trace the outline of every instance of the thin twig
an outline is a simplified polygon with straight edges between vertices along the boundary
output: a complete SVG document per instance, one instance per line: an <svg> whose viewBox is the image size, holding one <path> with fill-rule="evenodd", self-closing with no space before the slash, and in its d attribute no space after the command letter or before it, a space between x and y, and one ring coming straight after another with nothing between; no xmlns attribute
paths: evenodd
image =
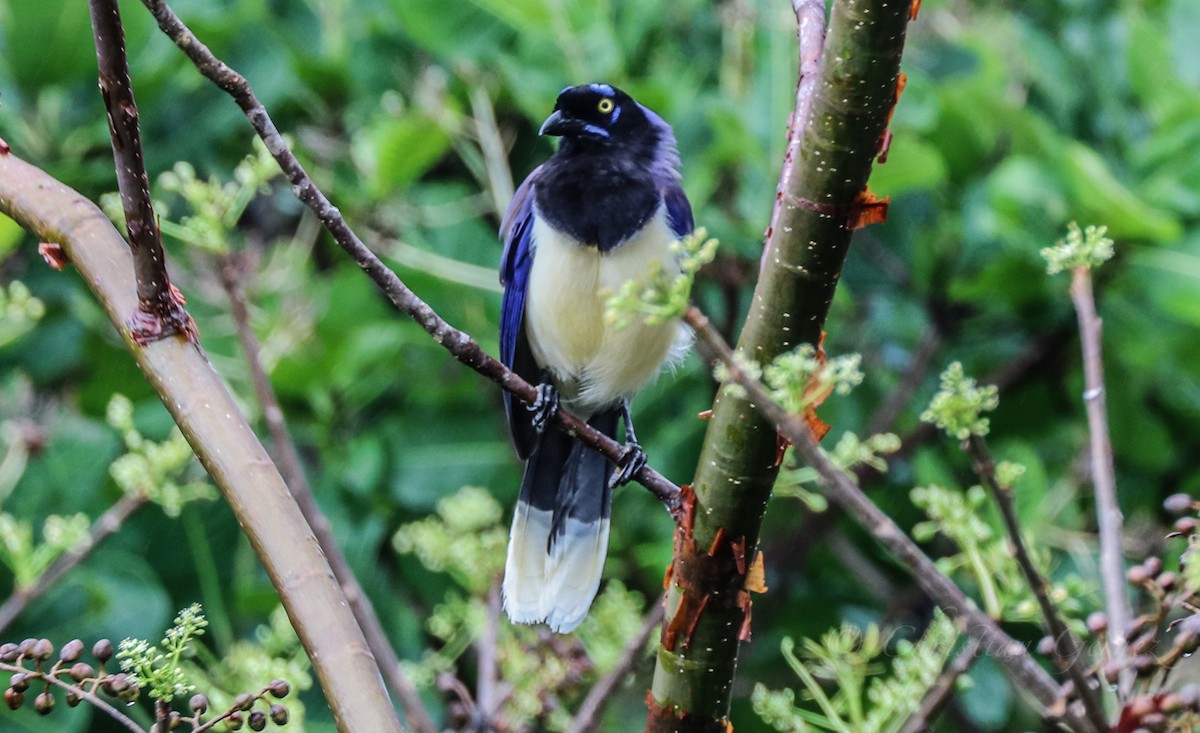
<svg viewBox="0 0 1200 733"><path fill-rule="evenodd" d="M99 71L99 85L107 112L116 174L126 221L129 245L133 254L139 305L128 324L138 343L144 344L181 332L194 343L197 339L195 325L173 292L166 268L161 235L152 204L140 135L137 110L127 60L123 28L117 0L88 0Z"/></svg>
<svg viewBox="0 0 1200 733"><path fill-rule="evenodd" d="M95 547L118 530L133 513L147 503L149 499L143 494L138 493L124 495L92 523L87 536L72 548L58 557L38 577L30 586L15 589L0 607L0 632L8 628L13 622L31 603L57 584L63 577L87 558Z"/></svg>
<svg viewBox="0 0 1200 733"><path fill-rule="evenodd" d="M1118 688L1118 698L1123 701L1131 692L1134 676L1126 663L1127 649L1126 628L1131 615L1127 597L1123 556L1121 546L1123 519L1116 493L1114 461L1108 426L1101 340L1102 322L1097 313L1092 286L1091 270L1087 267L1078 267L1073 271L1070 292L1077 314L1081 336L1085 383L1084 400L1089 428L1091 472L1095 496L1100 546L1100 568L1104 589L1108 628L1107 641L1110 658L1121 669Z"/></svg>
<svg viewBox="0 0 1200 733"><path fill-rule="evenodd" d="M928 730L937 714L954 692L958 679L968 671L980 648L980 641L975 638L969 638L963 648L953 660L946 666L926 692L917 708L900 729L899 733L923 733Z"/></svg>
<svg viewBox="0 0 1200 733"><path fill-rule="evenodd" d="M485 731L493 730L493 721L500 707L501 699L498 693L498 677L497 650L501 609L501 587L500 578L496 577L490 584L487 599L487 615L483 631L476 644L478 659L478 678L476 696L476 730Z"/></svg>
<svg viewBox="0 0 1200 733"><path fill-rule="evenodd" d="M695 331L697 347L707 358L724 363L732 380L741 386L755 405L795 447L808 464L818 472L821 485L829 499L840 506L884 546L894 558L906 567L918 585L950 618L958 620L968 634L977 639L1008 673L1019 687L1027 691L1047 710L1061 695L1061 688L1032 658L1024 645L1004 632L995 620L980 611L974 604L901 529L898 525L867 497L848 474L834 464L816 443L808 426L803 419L788 413L767 394L762 384L745 373L734 359L729 347L710 325L707 318L694 307L690 307L683 318ZM1067 714L1079 731L1094 731L1090 721L1079 718L1069 708Z"/></svg>
<svg viewBox="0 0 1200 733"><path fill-rule="evenodd" d="M1059 669L1065 672L1072 681L1089 718L1099 731L1107 730L1108 725L1102 702L1088 674L1080 642L1066 625L1049 596L1049 583L1035 565L1021 532L1012 489L999 483L997 479L994 460L984 439L977 435L971 435L966 442L966 448L977 474L990 491L998 506L1018 565L1035 597L1044 619L1047 631L1054 640L1054 660Z"/></svg>
<svg viewBox="0 0 1200 733"><path fill-rule="evenodd" d="M651 635L661 625L664 615L664 600L660 598L653 606L644 619L641 631L626 646L621 657L607 674L593 685L582 702L576 714L566 729L566 733L589 733L595 729L599 722L604 708L635 665L644 654Z"/></svg>
<svg viewBox="0 0 1200 733"><path fill-rule="evenodd" d="M376 660L383 678L404 709L410 726L420 733L439 733L422 701L415 685L405 673L371 603L336 541L330 523L316 502L275 392L262 365L260 345L250 325L248 308L241 282L238 264L233 255L223 255L217 260L220 279L230 301L230 309L249 369L254 390L261 405L283 478L319 543Z"/></svg>
<svg viewBox="0 0 1200 733"><path fill-rule="evenodd" d="M29 681L40 679L63 690L71 691L111 717L114 721L133 733L147 733L143 728L102 698L80 685L63 681L52 675L44 673L32 672L19 665L0 662L0 671L30 674Z"/></svg>
<svg viewBox="0 0 1200 733"><path fill-rule="evenodd" d="M313 211L338 244L372 279L394 306L410 316L455 358L512 393L529 405L536 400L536 389L487 353L467 334L451 326L404 284L399 277L372 253L346 223L340 212L311 180L255 95L247 80L215 56L162 0L141 0L156 19L160 28L188 57L203 75L233 97L292 185L298 198ZM619 464L626 454L626 448L568 412L560 410L555 418L558 426L604 456L612 463ZM661 501L677 519L681 507L680 488L649 466L644 466L634 477Z"/></svg>

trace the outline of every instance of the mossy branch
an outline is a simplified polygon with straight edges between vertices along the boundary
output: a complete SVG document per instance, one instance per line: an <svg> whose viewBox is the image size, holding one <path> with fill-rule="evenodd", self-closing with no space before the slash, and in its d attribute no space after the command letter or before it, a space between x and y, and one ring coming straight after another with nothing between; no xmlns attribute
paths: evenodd
<svg viewBox="0 0 1200 733"><path fill-rule="evenodd" d="M129 247L100 210L86 198L12 154L0 156L0 209L40 239L60 244L108 314L138 364L229 503L269 575L314 666L340 731L399 731L401 726L382 684L376 664L328 564L274 464L233 401L220 378L199 350L181 338L170 338L145 346L137 344L124 318L137 307L137 291Z"/></svg>

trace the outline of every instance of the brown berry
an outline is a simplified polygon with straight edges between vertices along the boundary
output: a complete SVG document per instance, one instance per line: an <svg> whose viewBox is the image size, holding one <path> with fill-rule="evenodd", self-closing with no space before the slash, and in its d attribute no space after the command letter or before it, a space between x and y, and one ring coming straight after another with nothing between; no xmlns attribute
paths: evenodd
<svg viewBox="0 0 1200 733"><path fill-rule="evenodd" d="M260 710L255 710L250 712L247 720L250 729L257 732L265 729L267 722L267 716Z"/></svg>
<svg viewBox="0 0 1200 733"><path fill-rule="evenodd" d="M26 638L20 643L19 648L20 655L27 658L34 658L34 648L38 641L37 639L31 638Z"/></svg>
<svg viewBox="0 0 1200 733"><path fill-rule="evenodd" d="M1195 683L1190 683L1181 687L1178 692L1180 698L1184 705L1194 710L1200 707L1200 686Z"/></svg>
<svg viewBox="0 0 1200 733"><path fill-rule="evenodd" d="M290 694L290 685L286 680L280 679L275 679L268 685L268 689L271 695L280 700Z"/></svg>
<svg viewBox="0 0 1200 733"><path fill-rule="evenodd" d="M106 692L115 695L119 695L127 690L130 686L128 676L124 673L118 673L107 678L103 684Z"/></svg>
<svg viewBox="0 0 1200 733"><path fill-rule="evenodd" d="M227 729L235 731L240 730L243 724L243 717L240 712L234 711L225 719L225 724Z"/></svg>
<svg viewBox="0 0 1200 733"><path fill-rule="evenodd" d="M1197 520L1193 517L1181 517L1174 522L1173 527L1176 531L1182 534L1191 534L1195 532L1197 527Z"/></svg>
<svg viewBox="0 0 1200 733"><path fill-rule="evenodd" d="M1159 711L1169 714L1180 712L1185 707L1183 699L1176 692L1170 692L1162 696L1159 702Z"/></svg>
<svg viewBox="0 0 1200 733"><path fill-rule="evenodd" d="M1158 575L1158 585L1165 591L1171 591L1176 588L1177 580L1177 575L1173 572L1168 571Z"/></svg>
<svg viewBox="0 0 1200 733"><path fill-rule="evenodd" d="M11 642L7 642L0 645L0 662L11 663L15 662L20 653L20 646Z"/></svg>
<svg viewBox="0 0 1200 733"><path fill-rule="evenodd" d="M197 693L190 698L189 703L189 707L195 714L204 714L207 710L209 706L209 701L206 695L202 693Z"/></svg>
<svg viewBox="0 0 1200 733"><path fill-rule="evenodd" d="M47 715L52 712L55 702L53 695L49 691L44 691L35 697L35 710L41 715Z"/></svg>
<svg viewBox="0 0 1200 733"><path fill-rule="evenodd" d="M1096 635L1101 634L1106 632L1108 623L1107 616L1104 612L1097 611L1090 614L1086 620L1087 629L1091 634Z"/></svg>
<svg viewBox="0 0 1200 733"><path fill-rule="evenodd" d="M232 705L233 708L244 711L249 710L253 705L255 698L254 696L248 693L240 693L235 699Z"/></svg>
<svg viewBox="0 0 1200 733"><path fill-rule="evenodd" d="M78 639L74 639L65 644L60 651L60 660L67 663L73 663L79 660L83 652L84 648L83 642Z"/></svg>
<svg viewBox="0 0 1200 733"><path fill-rule="evenodd" d="M9 709L14 711L20 708L24 701L24 696L23 692L18 691L10 687L5 690L4 696L5 702Z"/></svg>
<svg viewBox="0 0 1200 733"><path fill-rule="evenodd" d="M1193 510L1195 503L1190 495L1183 493L1177 493L1169 496L1164 500L1163 505L1164 509L1169 513L1175 515L1181 515Z"/></svg>
<svg viewBox="0 0 1200 733"><path fill-rule="evenodd" d="M285 706L279 703L273 703L269 709L269 716L273 723L279 726L283 726L287 724L289 719L289 712Z"/></svg>
<svg viewBox="0 0 1200 733"><path fill-rule="evenodd" d="M1132 666L1136 672L1138 677L1146 677L1151 675L1158 670L1159 666L1158 660L1152 655L1148 654L1138 654L1132 661Z"/></svg>
<svg viewBox="0 0 1200 733"><path fill-rule="evenodd" d="M1128 582L1134 585L1140 585L1146 582L1152 576L1144 565L1135 565L1128 568L1126 575Z"/></svg>
<svg viewBox="0 0 1200 733"><path fill-rule="evenodd" d="M1046 656L1050 656L1055 653L1056 645L1053 637L1046 635L1040 639L1037 645L1037 652L1041 655Z"/></svg>
<svg viewBox="0 0 1200 733"><path fill-rule="evenodd" d="M1152 696L1146 695L1141 695L1132 699L1127 706L1127 710L1130 716L1135 720L1139 720L1156 710L1157 706Z"/></svg>
<svg viewBox="0 0 1200 733"><path fill-rule="evenodd" d="M89 664L82 662L77 662L71 666L69 673L72 679L76 682L81 682L94 676L95 672L94 668Z"/></svg>
<svg viewBox="0 0 1200 733"><path fill-rule="evenodd" d="M68 689L65 694L65 698L66 702L69 707L75 707L79 705L82 699L78 691L74 689Z"/></svg>
<svg viewBox="0 0 1200 733"><path fill-rule="evenodd" d="M1163 564L1161 559L1156 556L1149 556L1143 563L1143 565L1152 578L1157 576L1163 571Z"/></svg>
<svg viewBox="0 0 1200 733"><path fill-rule="evenodd" d="M174 730L179 727L182 721L182 715L177 711L173 710L169 713L167 722L168 730Z"/></svg>
<svg viewBox="0 0 1200 733"><path fill-rule="evenodd" d="M29 674L22 672L18 672L11 675L10 680L10 687L18 692L25 692L28 688L28 682Z"/></svg>
<svg viewBox="0 0 1200 733"><path fill-rule="evenodd" d="M102 664L108 661L113 655L113 647L111 642L107 639L99 639L94 645L92 649L93 656Z"/></svg>
<svg viewBox="0 0 1200 733"><path fill-rule="evenodd" d="M33 648L33 657L38 660L44 661L50 658L54 651L54 645L47 639L39 639L35 644Z"/></svg>
<svg viewBox="0 0 1200 733"><path fill-rule="evenodd" d="M1122 667L1121 663L1111 660L1104 663L1102 667L1101 672L1106 682L1110 684L1117 684Z"/></svg>

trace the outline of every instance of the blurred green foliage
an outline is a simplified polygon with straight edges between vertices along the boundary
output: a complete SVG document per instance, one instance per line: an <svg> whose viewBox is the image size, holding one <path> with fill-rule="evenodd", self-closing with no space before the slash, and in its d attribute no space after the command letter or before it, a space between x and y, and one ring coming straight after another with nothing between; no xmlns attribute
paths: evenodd
<svg viewBox="0 0 1200 733"><path fill-rule="evenodd" d="M827 327L830 354L861 353L864 385L820 408L834 435L894 431L906 444L871 494L906 527L929 520L907 497L915 485L973 485L966 459L949 443L911 441L944 365L957 360L984 385L991 374L1006 378L1000 406L988 415L994 453L1027 467L1016 493L1021 520L1058 581L1075 573L1095 586L1094 514L1086 484L1073 468L1086 447L1077 341L1065 279L1047 277L1039 251L1062 237L1067 221L1107 226L1117 254L1097 272L1120 500L1135 530L1130 547L1155 547L1161 497L1200 488L1192 457L1200 450L1200 91L1200 13L1194 0L1034 0L1019 4L966 0L925 0L905 51L907 86L895 113L889 159L872 174L872 191L891 197L890 222L858 232ZM728 332L745 312L773 194L795 82L794 20L788 3L775 1L377 0L180 0L172 5L214 51L248 78L313 175L355 227L432 306L496 353L498 213L511 186L552 151L535 133L561 86L601 79L619 85L675 125L696 220L724 244L716 262L701 272L693 297ZM485 487L507 508L515 497L521 469L508 444L497 389L454 362L416 326L396 314L281 185L234 203L236 232L218 244L244 256L253 327L319 498L402 658L416 661L443 643L426 622L465 592L454 573L433 573L417 555L395 553L389 541L398 528L432 516L441 500L467 485ZM151 441L169 440L172 425L76 273L47 269L30 238L0 217L0 277L10 298L18 279L45 308L39 322L0 344L0 420L35 429L4 432L5 451L27 455L3 510L38 527L51 515L99 515L122 494L108 467L122 453L122 436L103 419L114 391L129 396L134 424ZM276 607L275 595L228 510L218 502L172 516L142 511L3 636L155 638L177 608L203 602L216 655L235 649ZM779 651L782 638L816 638L841 623L927 625L932 611L865 533L827 512L813 522L786 496L768 511L764 536L768 592L754 604L754 641L743 649L733 712L739 731L769 730L750 710L755 681L775 690L795 683ZM0 0L0 135L15 151L95 199L116 188L86 9L63 0ZM151 178L187 163L155 191L168 221L217 222L187 199L189 181L227 181L252 148L250 129L231 100L199 77L136 1L122 4ZM656 468L682 483L693 471L712 390L708 373L694 357L638 397L639 433ZM172 276L188 297L208 354L253 417L256 406L210 246L167 236ZM607 576L652 603L671 554L671 521L648 494L633 486L617 495ZM959 697L958 714L989 731L1037 726L986 658L973 669L974 691ZM49 727L27 711L5 717L5 730L106 730L85 708L56 710ZM606 716L606 731L640 718L648 668L644 664ZM307 730L331 730L328 713L310 692ZM873 426L871 416L901 389L896 420ZM822 542L832 531L874 574ZM929 535L930 552L951 557L960 550ZM1012 633L1036 641L1034 624L1013 623ZM436 688L422 690L438 715L445 708ZM1001 537L994 512L981 518ZM16 579L0 569L0 590Z"/></svg>

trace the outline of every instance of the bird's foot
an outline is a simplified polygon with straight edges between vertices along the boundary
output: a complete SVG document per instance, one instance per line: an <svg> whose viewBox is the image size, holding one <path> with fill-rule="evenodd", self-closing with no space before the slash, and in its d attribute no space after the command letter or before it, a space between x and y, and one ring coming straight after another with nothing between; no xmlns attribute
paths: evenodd
<svg viewBox="0 0 1200 733"><path fill-rule="evenodd" d="M618 470L610 480L610 488L616 488L624 485L634 480L638 472L646 465L648 460L646 454L640 445L633 440L625 444L625 450L617 465Z"/></svg>
<svg viewBox="0 0 1200 733"><path fill-rule="evenodd" d="M559 410L560 404L560 397L557 388L551 383L546 380L537 385L537 396L534 402L526 407L532 414L532 425L538 434L542 433L550 423Z"/></svg>

